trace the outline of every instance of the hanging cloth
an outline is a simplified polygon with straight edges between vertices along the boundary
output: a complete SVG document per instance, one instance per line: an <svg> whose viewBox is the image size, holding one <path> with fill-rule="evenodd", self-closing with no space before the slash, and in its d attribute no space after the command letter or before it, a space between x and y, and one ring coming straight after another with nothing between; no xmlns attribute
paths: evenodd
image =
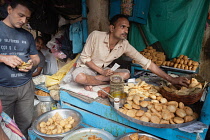
<svg viewBox="0 0 210 140"><path fill-rule="evenodd" d="M73 50L73 54L80 53L81 53L81 52L83 48L83 37L82 26L80 22L81 21L77 22L71 25L69 29L70 35L70 41L72 41L72 45L73 49L72 52Z"/></svg>
<svg viewBox="0 0 210 140"><path fill-rule="evenodd" d="M14 121L15 120L13 120L4 112L2 112L0 118L1 121L2 119L5 123L5 126L8 128L14 133L20 136L22 140L26 140L25 136L24 136Z"/></svg>
<svg viewBox="0 0 210 140"><path fill-rule="evenodd" d="M208 12L209 4L209 0L181 0L177 1L171 0L163 1L165 0L151 0L150 7L147 24L142 26L142 27L150 45L157 41L161 41L160 42L169 59L176 57L182 54L187 56L195 61L199 61L200 53L202 46L202 41L205 27L206 23L206 19ZM145 46L143 42L140 44L139 40L143 39L138 39L134 40L131 36L129 36L129 40L132 45L139 50L143 50L142 46ZM137 26L134 25L132 30L134 32L138 32ZM130 35L134 36L135 33L128 32Z"/></svg>
<svg viewBox="0 0 210 140"><path fill-rule="evenodd" d="M133 8L133 4L134 6L133 1L134 0L121 0L121 13L128 16L132 16Z"/></svg>

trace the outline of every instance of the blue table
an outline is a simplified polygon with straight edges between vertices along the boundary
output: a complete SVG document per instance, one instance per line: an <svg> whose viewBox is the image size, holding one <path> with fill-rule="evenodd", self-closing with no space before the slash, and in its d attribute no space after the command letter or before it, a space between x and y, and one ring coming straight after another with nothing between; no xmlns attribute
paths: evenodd
<svg viewBox="0 0 210 140"><path fill-rule="evenodd" d="M83 123L93 127L103 129L111 133L116 137L125 133L132 132L145 132L164 139L171 140L196 140L197 134L184 132L176 128L173 129L169 128L156 128L140 125L132 122L124 118L117 114L109 104L108 100L102 99L100 98L95 101L91 103L87 103L79 99L72 96L68 93L65 91L60 90L60 95L61 107L64 108L68 108L73 109L80 112L82 114L83 118ZM205 102L204 103L201 112L199 120L209 126L210 122L210 89L208 86L208 90ZM207 128L204 132L200 134L203 139L205 138L207 132ZM36 134L34 134L31 130L29 134L29 136L34 138ZM43 89L41 90L48 91L42 87L36 87L39 89Z"/></svg>
<svg viewBox="0 0 210 140"><path fill-rule="evenodd" d="M138 70L150 72L149 70L146 70L142 68L139 64L132 63L131 66L131 78L133 78L136 70Z"/></svg>
<svg viewBox="0 0 210 140"><path fill-rule="evenodd" d="M196 140L196 138L197 134L184 132L179 130L180 129L162 128L156 128L140 125L132 122L122 117L115 112L109 104L107 100L107 102L102 100L102 99L93 102L89 104L69 95L67 92L63 91L60 92L61 104L62 108L68 108L73 109L78 111L82 114L83 118L83 122L94 127L98 128L103 129L113 134L114 136L118 136L124 134L124 133L140 131L146 132L161 138L171 140ZM204 103L201 111L201 115L199 120L209 126L210 122L210 112L208 111L210 108L210 94L208 91L206 99ZM205 132L200 134L202 138L206 138L205 137L207 130L203 130Z"/></svg>

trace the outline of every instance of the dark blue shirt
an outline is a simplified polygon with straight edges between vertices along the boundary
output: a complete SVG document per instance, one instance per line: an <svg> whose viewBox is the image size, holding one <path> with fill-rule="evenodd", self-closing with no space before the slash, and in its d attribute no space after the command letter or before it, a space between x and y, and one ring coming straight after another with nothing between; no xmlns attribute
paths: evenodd
<svg viewBox="0 0 210 140"><path fill-rule="evenodd" d="M8 26L1 21L0 22L0 54L3 55L15 55L19 57L25 62L26 62L30 59L30 55L34 55L38 53L36 49L35 42L33 36L27 31L21 28L12 28ZM0 62L0 86L9 87L17 87L23 85L29 81L32 77L32 71L27 72L20 72L17 68L13 68L5 64Z"/></svg>

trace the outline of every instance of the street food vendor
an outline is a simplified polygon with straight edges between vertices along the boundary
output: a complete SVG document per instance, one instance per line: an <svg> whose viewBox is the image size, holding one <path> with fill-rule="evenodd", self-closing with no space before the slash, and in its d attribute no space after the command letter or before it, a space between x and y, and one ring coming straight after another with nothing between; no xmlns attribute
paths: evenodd
<svg viewBox="0 0 210 140"><path fill-rule="evenodd" d="M129 78L130 74L129 70L125 69L118 69L114 71L107 67L112 61L118 58L124 54L135 60L139 64L145 69L147 69L159 76L175 85L188 86L188 79L185 77L178 77L174 78L170 76L163 71L155 64L150 60L146 58L137 51L134 47L130 45L127 39L127 36L130 25L127 16L119 14L113 17L110 21L109 32L93 31L89 36L79 59L75 70L72 73L74 81L80 84L84 85L84 89L91 91L93 85L100 85L108 83L111 75L119 75L125 80Z"/></svg>

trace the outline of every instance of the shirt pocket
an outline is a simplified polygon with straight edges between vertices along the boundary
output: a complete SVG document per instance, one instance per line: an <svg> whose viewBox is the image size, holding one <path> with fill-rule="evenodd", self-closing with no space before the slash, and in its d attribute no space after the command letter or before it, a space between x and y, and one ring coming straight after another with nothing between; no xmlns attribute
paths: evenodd
<svg viewBox="0 0 210 140"><path fill-rule="evenodd" d="M110 52L110 57L113 57L113 59L116 59L122 56L123 52L122 49L113 49L111 53Z"/></svg>

